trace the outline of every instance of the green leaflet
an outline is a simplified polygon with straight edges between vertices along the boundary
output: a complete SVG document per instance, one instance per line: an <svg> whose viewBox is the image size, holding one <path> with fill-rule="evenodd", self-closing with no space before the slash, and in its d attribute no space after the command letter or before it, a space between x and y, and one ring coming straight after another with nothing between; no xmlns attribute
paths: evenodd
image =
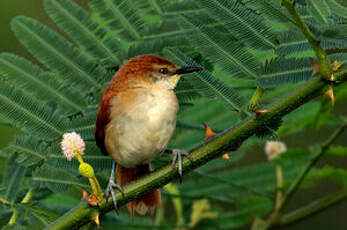
<svg viewBox="0 0 347 230"><path fill-rule="evenodd" d="M33 203L23 204L17 204L16 207L22 214L27 214L28 218L29 223L30 221L30 226L34 226L38 223L42 228L46 226L52 222L61 215L60 213L56 211L49 207L46 207L38 203L34 202Z"/></svg>
<svg viewBox="0 0 347 230"><path fill-rule="evenodd" d="M213 175L209 176L201 176L194 178L194 180L187 181L179 187L184 191L190 191L188 196L221 200L232 202L242 197L249 195L261 195L269 196L268 192L273 191L276 186L276 172L274 164L268 163L261 163L259 164L242 167L232 170L226 168L222 171L215 173L213 171L205 172L207 174L213 173ZM295 178L300 170L303 166L304 161L296 161L294 165L290 162L283 163L284 182L286 186ZM224 179L227 182L223 182Z"/></svg>
<svg viewBox="0 0 347 230"><path fill-rule="evenodd" d="M122 0L94 0L90 2L90 7L96 12L100 15L100 16L108 25L113 31L117 32L121 38L127 41L135 41L141 38L139 31L145 24L144 19L140 16L142 16L140 10L146 6L144 1L140 1L136 0L132 1Z"/></svg>
<svg viewBox="0 0 347 230"><path fill-rule="evenodd" d="M13 156L7 160L7 167L3 175L1 186L4 190L1 189L0 195L3 200L13 203L17 197L18 194L22 188L22 184L27 168L15 162L15 157Z"/></svg>
<svg viewBox="0 0 347 230"><path fill-rule="evenodd" d="M13 30L18 39L39 61L47 66L52 71L59 73L59 75L63 80L81 89L88 91L92 89L102 89L102 84L97 80L103 77L106 73L104 69L101 66L94 62L88 57L72 46L70 42L66 41L63 37L37 21L23 16L19 16L14 19L11 24Z"/></svg>
<svg viewBox="0 0 347 230"><path fill-rule="evenodd" d="M275 50L276 54L283 56L299 53L306 51L312 50L312 49L308 42L301 32L297 30L291 30L278 36L278 44ZM321 41L321 44L324 49L336 49L343 48L347 47L347 43L344 39L340 39L345 35L341 32L341 38L336 37L331 35L333 34L337 35L338 31L338 26L335 30L334 26L327 27L327 35L323 36L325 31L319 31L322 35L318 37ZM320 30L324 30L325 27L321 27Z"/></svg>
<svg viewBox="0 0 347 230"><path fill-rule="evenodd" d="M199 89L199 93L207 97L217 98L225 104L229 108L236 111L240 112L241 108L244 104L243 98L235 91L230 87L211 75L208 71L202 71L192 74L194 77L187 78L191 85ZM197 63L194 63L194 61L187 57L182 53L178 50L168 49L164 52L174 60L181 66L187 66L191 65L193 66L197 66Z"/></svg>
<svg viewBox="0 0 347 230"><path fill-rule="evenodd" d="M325 179L328 179L332 181L338 185L343 187L346 188L347 186L347 170L342 168L337 168L330 166L326 166L321 169L317 169L309 173L307 177L305 178L304 185L307 186L312 186Z"/></svg>
<svg viewBox="0 0 347 230"><path fill-rule="evenodd" d="M208 58L214 61L221 66L223 71L236 78L254 78L259 70L259 62L251 52L239 42L229 35L213 28L208 28L202 25L193 17L188 15L184 15L184 18L180 21L183 28L194 30L194 31L186 35L189 40L191 45L204 54Z"/></svg>
<svg viewBox="0 0 347 230"><path fill-rule="evenodd" d="M250 45L253 48L257 49L261 49L274 48L275 46L273 39L274 34L271 27L264 22L261 16L257 15L255 12L248 9L243 4L238 1L216 0L217 1L202 0L200 1L196 1L197 5L207 10L206 12L213 18L214 18L218 21L225 22L226 28L228 28L229 32L239 39Z"/></svg>
<svg viewBox="0 0 347 230"><path fill-rule="evenodd" d="M272 20L276 22L284 23L293 22L293 20L284 7L281 6L278 2L270 0L247 0L242 2L249 8L253 10L257 13L259 13L269 20Z"/></svg>
<svg viewBox="0 0 347 230"><path fill-rule="evenodd" d="M40 68L24 58L12 54L4 53L0 53L0 74L9 81L14 83L18 87L25 89L28 92L34 94L38 98L45 101L53 102L57 105L60 112L68 114L72 113L81 112L85 109L87 102L81 93L74 88L66 85L53 73L43 72Z"/></svg>
<svg viewBox="0 0 347 230"><path fill-rule="evenodd" d="M335 156L342 156L340 157L347 155L347 148L346 146L342 146L338 145L339 146L332 146L327 150L326 155Z"/></svg>
<svg viewBox="0 0 347 230"><path fill-rule="evenodd" d="M345 18L346 18L347 7L346 5L342 5L342 4L335 0L326 0L326 2L329 7L333 13Z"/></svg>
<svg viewBox="0 0 347 230"><path fill-rule="evenodd" d="M75 132L80 134L85 141L95 140L94 139L94 135L95 125L97 114L97 110L93 110L91 111L86 113L82 115L77 116L67 123L66 128L66 132Z"/></svg>
<svg viewBox="0 0 347 230"><path fill-rule="evenodd" d="M84 178L78 178L73 174L63 170L48 165L44 165L34 170L31 179L30 177L30 182L32 186L43 188L47 188L54 192L66 192L70 186L71 186L79 190L89 188L88 180Z"/></svg>
<svg viewBox="0 0 347 230"><path fill-rule="evenodd" d="M331 14L330 8L329 7L325 0L318 0L320 1L312 0L307 0L307 2L310 11L317 23L324 24L331 24L331 22L329 18L328 18Z"/></svg>
<svg viewBox="0 0 347 230"><path fill-rule="evenodd" d="M2 150L15 156L16 156L16 162L27 167L33 166L41 161L43 161L47 160L47 144L32 137L32 136L26 135L28 136L21 136L17 138L4 149Z"/></svg>
<svg viewBox="0 0 347 230"><path fill-rule="evenodd" d="M92 56L98 61L103 60L102 62L108 65L113 66L122 64L122 63L125 58L125 51L119 40L113 35L108 35L112 32L102 27L90 17L88 13L82 8L72 1L64 0L45 0L45 8L48 14L57 24L61 29L65 32L86 52Z"/></svg>
<svg viewBox="0 0 347 230"><path fill-rule="evenodd" d="M55 139L59 137L63 134L62 130L64 122L62 117L56 113L50 108L34 97L24 92L19 89L12 87L7 84L2 84L0 87L0 112L2 117L3 117L17 127L25 131L38 138L45 140L51 140Z"/></svg>
<svg viewBox="0 0 347 230"><path fill-rule="evenodd" d="M259 86L263 88L270 88L278 86L282 84L295 83L311 79L313 76L313 70L311 61L307 58L300 59L292 58L278 58L266 62L264 66L263 65L263 70L261 74L259 74L256 80Z"/></svg>
<svg viewBox="0 0 347 230"><path fill-rule="evenodd" d="M236 202L236 211L222 214L217 220L220 224L221 229L231 229L238 228L245 225L249 224L253 221L255 217L261 218L270 212L272 208L273 204L271 200L264 197L260 197L254 196L250 197L244 198Z"/></svg>

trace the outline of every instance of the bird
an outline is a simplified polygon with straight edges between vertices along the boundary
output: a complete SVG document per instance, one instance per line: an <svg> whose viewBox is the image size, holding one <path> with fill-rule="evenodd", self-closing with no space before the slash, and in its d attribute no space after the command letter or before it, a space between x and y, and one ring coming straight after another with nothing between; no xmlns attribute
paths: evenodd
<svg viewBox="0 0 347 230"><path fill-rule="evenodd" d="M182 75L202 70L202 68L191 66L179 67L162 57L152 54L146 54L132 58L124 63L116 73L104 91L100 99L95 128L95 140L102 153L109 156L114 160L108 185L105 193L107 197L112 196L115 209L118 210L114 189L124 193L121 186L151 172L150 162L157 156L165 151L176 127L176 118L179 108L178 100L175 94L174 89ZM135 212L144 215L148 213L153 213L155 209L161 202L160 190L157 189L127 204L132 220ZM182 157L186 156L191 160L189 155L185 150L172 149L173 156L172 165L173 169L178 164L179 177L182 178Z"/></svg>

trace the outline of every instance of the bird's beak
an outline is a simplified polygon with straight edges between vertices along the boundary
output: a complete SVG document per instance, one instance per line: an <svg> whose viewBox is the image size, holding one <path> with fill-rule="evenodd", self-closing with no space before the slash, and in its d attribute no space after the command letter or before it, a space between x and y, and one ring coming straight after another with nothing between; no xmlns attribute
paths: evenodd
<svg viewBox="0 0 347 230"><path fill-rule="evenodd" d="M176 75L180 75L194 72L199 71L200 71L204 68L198 67L194 67L188 66L186 67L182 67L176 70L177 71L173 74Z"/></svg>

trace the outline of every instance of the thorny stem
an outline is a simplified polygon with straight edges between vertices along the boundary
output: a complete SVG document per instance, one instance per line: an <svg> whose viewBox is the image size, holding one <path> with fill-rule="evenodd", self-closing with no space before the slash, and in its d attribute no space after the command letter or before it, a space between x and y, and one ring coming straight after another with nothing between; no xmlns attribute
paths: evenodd
<svg viewBox="0 0 347 230"><path fill-rule="evenodd" d="M284 96L265 108L268 112L261 115L257 115L253 114L236 124L231 128L217 135L194 149L190 153L193 160L192 163L184 157L183 164L183 173L185 174L197 167L201 166L212 160L221 156L224 152L239 146L244 141L253 135L257 130L262 128L266 123L274 119L277 119L289 113L319 95L323 94L326 86L330 83L320 78L314 78L300 87ZM117 201L119 206L125 205L126 203L139 197L172 181L173 179L178 177L177 169L173 172L170 164L157 170L123 186L124 197L117 190L116 195ZM105 214L113 209L113 204L112 200L101 202L99 207L93 207L89 206L86 200L82 200L80 204L46 227L47 230L60 229L66 229L77 228L90 222L95 213ZM341 83L347 80L347 65L343 65L334 75Z"/></svg>
<svg viewBox="0 0 347 230"><path fill-rule="evenodd" d="M303 33L314 51L319 63L320 67L320 75L325 79L330 79L331 73L330 62L328 58L326 53L320 45L320 41L315 38L313 34L296 11L295 8L295 0L282 0L282 4L286 7L287 11L290 13L296 23L296 25L300 28Z"/></svg>

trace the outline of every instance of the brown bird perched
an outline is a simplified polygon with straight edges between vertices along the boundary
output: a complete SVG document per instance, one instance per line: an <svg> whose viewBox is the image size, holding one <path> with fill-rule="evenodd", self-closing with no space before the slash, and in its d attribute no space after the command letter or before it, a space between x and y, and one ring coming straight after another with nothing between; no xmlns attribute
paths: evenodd
<svg viewBox="0 0 347 230"><path fill-rule="evenodd" d="M183 74L201 70L201 67L184 67L180 68L163 58L155 55L138 56L124 63L115 75L104 92L100 100L96 125L95 136L96 142L103 154L111 156L115 161L113 165L109 183L106 192L107 197L111 194L116 210L117 206L115 196L114 189L122 190L120 186L150 172L150 161L165 150L175 129L176 123L176 116L179 107L177 98L173 90L181 76ZM128 208L132 217L134 216L134 210L143 215L154 210L161 200L160 192L158 189L137 200L128 203ZM178 161L179 174L181 178L182 175L182 155L189 156L187 152L175 149L173 151L173 168ZM116 184L114 180L114 174L116 164Z"/></svg>

